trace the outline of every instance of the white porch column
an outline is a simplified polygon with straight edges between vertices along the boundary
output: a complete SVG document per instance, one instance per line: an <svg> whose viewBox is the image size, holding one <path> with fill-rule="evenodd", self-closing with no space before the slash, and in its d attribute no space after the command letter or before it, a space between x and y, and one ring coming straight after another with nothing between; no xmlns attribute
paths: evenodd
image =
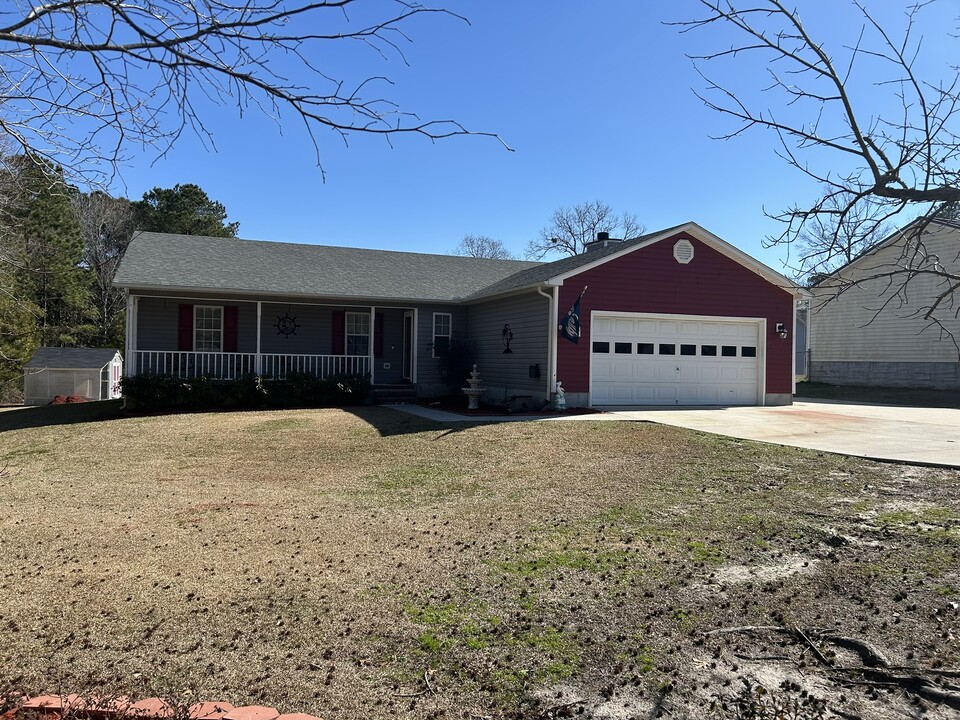
<svg viewBox="0 0 960 720"><path fill-rule="evenodd" d="M137 297L130 294L129 289L126 292L126 316L125 339L125 356L127 368L126 374L129 376L137 375L137 357L136 352L137 344L136 329Z"/></svg>
<svg viewBox="0 0 960 720"><path fill-rule="evenodd" d="M375 306L370 306L370 334L368 340L368 349L371 385L375 383L375 369L374 344L376 332L375 321L376 314L375 310Z"/></svg>
<svg viewBox="0 0 960 720"><path fill-rule="evenodd" d="M262 301L257 301L256 322L257 322L256 333L256 344L255 367L255 374L259 376L261 372L261 329Z"/></svg>
<svg viewBox="0 0 960 720"><path fill-rule="evenodd" d="M412 346L411 381L414 385L417 383L418 367L418 340L419 318L419 309L415 307L413 311Z"/></svg>

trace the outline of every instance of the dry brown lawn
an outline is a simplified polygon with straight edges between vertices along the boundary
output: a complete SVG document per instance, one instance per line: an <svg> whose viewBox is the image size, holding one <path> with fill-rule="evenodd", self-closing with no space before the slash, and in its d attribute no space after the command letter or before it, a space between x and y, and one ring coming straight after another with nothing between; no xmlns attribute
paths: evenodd
<svg viewBox="0 0 960 720"><path fill-rule="evenodd" d="M569 712L608 718L651 717L658 708L673 717L761 717L775 702L805 718L955 717L960 623L960 476L954 471L887 465L712 436L657 425L590 421L440 426L387 408L174 415L12 429L0 434L0 690L39 692L108 692L269 705L335 720L396 717L429 718L554 717ZM770 692L746 691L745 680Z"/></svg>

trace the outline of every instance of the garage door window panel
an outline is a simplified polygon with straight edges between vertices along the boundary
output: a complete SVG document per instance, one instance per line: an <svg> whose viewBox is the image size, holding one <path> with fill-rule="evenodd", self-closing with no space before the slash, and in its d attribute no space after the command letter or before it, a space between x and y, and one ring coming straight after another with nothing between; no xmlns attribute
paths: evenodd
<svg viewBox="0 0 960 720"><path fill-rule="evenodd" d="M741 357L756 358L756 346L742 346L741 349Z"/></svg>
<svg viewBox="0 0 960 720"><path fill-rule="evenodd" d="M632 354L632 343L628 342L616 342L614 345L614 350L615 354Z"/></svg>
<svg viewBox="0 0 960 720"><path fill-rule="evenodd" d="M702 345L701 348L701 356L706 357L717 357L717 345Z"/></svg>
<svg viewBox="0 0 960 720"><path fill-rule="evenodd" d="M737 357L737 346L728 346L724 345L721 349L721 353L723 357Z"/></svg>
<svg viewBox="0 0 960 720"><path fill-rule="evenodd" d="M658 350L658 355L669 355L671 356L676 354L676 346L673 344L660 344Z"/></svg>
<svg viewBox="0 0 960 720"><path fill-rule="evenodd" d="M697 346L692 344L681 344L680 349L680 356L696 356L697 352Z"/></svg>
<svg viewBox="0 0 960 720"><path fill-rule="evenodd" d="M637 354L644 355L654 355L654 343L637 343Z"/></svg>
<svg viewBox="0 0 960 720"><path fill-rule="evenodd" d="M610 353L610 343L608 342L594 341L592 345L592 349L594 353Z"/></svg>

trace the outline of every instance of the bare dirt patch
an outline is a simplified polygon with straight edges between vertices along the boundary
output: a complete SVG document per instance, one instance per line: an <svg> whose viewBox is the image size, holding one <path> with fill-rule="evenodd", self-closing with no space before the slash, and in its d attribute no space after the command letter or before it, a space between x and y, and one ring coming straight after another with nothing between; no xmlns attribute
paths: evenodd
<svg viewBox="0 0 960 720"><path fill-rule="evenodd" d="M165 416L10 430L0 435L0 466L8 465L0 489L0 681L30 694L99 690L297 708L328 720L403 717L646 717L658 709L673 718L736 717L738 703L774 702L812 718L822 702L826 718L956 717L950 698L958 681L960 475L953 471L880 464L636 423L590 422L442 426L386 408ZM837 637L868 644L886 662L879 666Z"/></svg>

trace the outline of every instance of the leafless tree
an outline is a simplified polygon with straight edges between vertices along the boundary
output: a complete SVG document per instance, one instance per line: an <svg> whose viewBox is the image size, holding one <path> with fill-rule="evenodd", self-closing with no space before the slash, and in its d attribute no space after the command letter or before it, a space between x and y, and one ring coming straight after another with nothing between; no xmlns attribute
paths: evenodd
<svg viewBox="0 0 960 720"><path fill-rule="evenodd" d="M630 239L641 234L645 229L634 214L627 212L617 213L608 205L598 200L579 204L571 207L561 207L554 212L549 224L540 230L538 237L529 241L526 250L526 257L540 259L553 255L563 255L572 256L582 253L589 242L596 240L598 232L608 232L610 236L620 239Z"/></svg>
<svg viewBox="0 0 960 720"><path fill-rule="evenodd" d="M10 140L14 152L37 157L63 168L68 180L96 184L109 181L131 153L146 150L164 155L186 130L195 132L206 144L215 140L206 123L206 104L235 105L239 115L255 109L280 123L286 114L303 124L321 164L317 130L330 130L345 142L354 134L423 136L432 140L474 133L453 120L422 120L379 94L391 80L381 75L350 77L347 68L359 66L353 49L372 52L375 59L406 61L402 46L410 41L406 29L418 19L433 14L463 20L459 15L404 0L31 0L7 0L0 9L0 135Z"/></svg>
<svg viewBox="0 0 960 720"><path fill-rule="evenodd" d="M135 230L136 218L132 203L124 198L114 198L102 192L95 191L91 193L76 193L71 198L73 209L79 226L84 248L83 252L84 264L91 272L91 304L96 312L95 323L95 343L106 346L120 342L125 304L123 292L112 284L118 266Z"/></svg>
<svg viewBox="0 0 960 720"><path fill-rule="evenodd" d="M867 198L854 205L845 213L838 212L847 205L845 200L832 194L826 204L838 211L837 215L822 214L812 217L805 225L796 242L796 259L794 263L799 277L815 280L850 262L867 250L883 240L893 230L889 224L876 223L877 215L881 210Z"/></svg>
<svg viewBox="0 0 960 720"><path fill-rule="evenodd" d="M453 252L458 255L480 258L497 259L514 259L514 255L501 241L485 236L466 234Z"/></svg>
<svg viewBox="0 0 960 720"><path fill-rule="evenodd" d="M920 60L924 46L918 28L922 12L932 3L922 0L905 7L901 26L883 25L860 0L852 0L848 7L860 20L844 34L850 42L831 48L809 33L797 9L776 0L700 0L705 13L700 18L676 23L683 32L718 33L724 46L692 57L707 86L698 95L706 106L735 121L734 128L718 137L730 139L758 129L773 132L781 158L825 189L818 198L771 215L784 223L782 234L768 239L771 245L796 243L808 232L823 228L830 230L818 256L802 256L809 266L827 267L842 255L847 244L842 235L867 202L872 209L857 230L863 238L878 234L888 221L910 229L898 262L874 273L872 279L885 280L885 303L911 304L922 319L943 328L944 319L955 318L955 309L943 314L959 285L956 270L928 252L923 238L931 221L942 217L960 202L960 81L956 67L945 63L939 76ZM932 275L939 279L933 298L909 298L910 284L922 277L927 284ZM763 68L764 80L759 88L745 84L751 68ZM836 292L841 294L847 285L836 282ZM767 98L763 106L756 105L756 97Z"/></svg>

